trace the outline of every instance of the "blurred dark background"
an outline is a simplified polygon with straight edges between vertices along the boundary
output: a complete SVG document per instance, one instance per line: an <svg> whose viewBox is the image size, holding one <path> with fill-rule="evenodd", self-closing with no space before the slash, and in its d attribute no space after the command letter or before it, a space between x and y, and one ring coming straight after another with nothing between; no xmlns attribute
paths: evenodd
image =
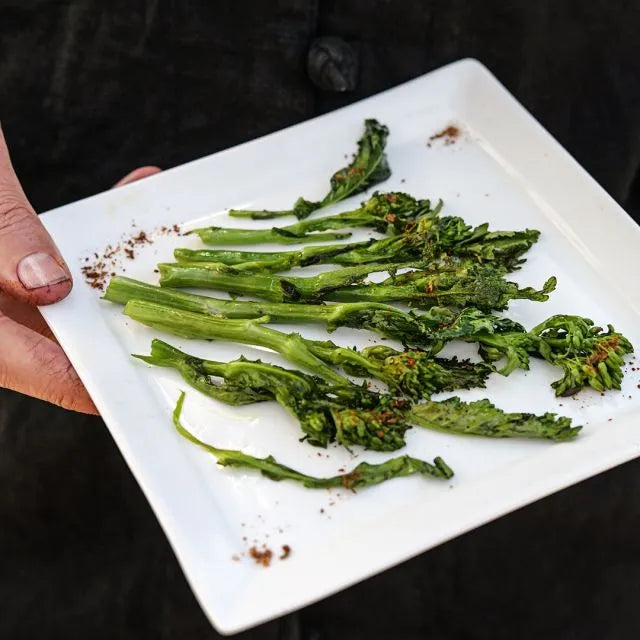
<svg viewBox="0 0 640 640"><path fill-rule="evenodd" d="M631 215L640 216L640 7L637 2L407 0L251 1L0 0L0 115L17 170L36 209L45 210L105 189L136 165L153 164L169 167L304 120L397 84L464 56L479 58ZM636 460L512 514L311 607L238 636L243 639L295 640L422 639L634 639L640 636L640 463ZM101 420L72 414L0 389L0 638L217 638L199 608L154 517ZM349 43L359 67L354 90L337 92L318 89L306 73L307 51L317 36L336 36Z"/></svg>

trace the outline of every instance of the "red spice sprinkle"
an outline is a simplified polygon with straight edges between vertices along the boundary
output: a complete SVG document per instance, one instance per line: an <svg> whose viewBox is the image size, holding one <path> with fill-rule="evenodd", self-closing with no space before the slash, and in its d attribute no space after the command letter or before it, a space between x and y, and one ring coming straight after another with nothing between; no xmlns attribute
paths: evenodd
<svg viewBox="0 0 640 640"><path fill-rule="evenodd" d="M288 558L291 552L291 548L289 545L285 544L286 545L282 545L282 553L280 556L280 560L284 560L284 559Z"/></svg>
<svg viewBox="0 0 640 640"><path fill-rule="evenodd" d="M265 567L271 566L270 565L273 553L269 548L265 547L261 551L254 546L249 549L249 553L251 557L255 560L257 564L260 564Z"/></svg>
<svg viewBox="0 0 640 640"><path fill-rule="evenodd" d="M431 142L432 142L438 139L444 139L444 144L448 146L449 145L455 144L461 133L460 129L453 125L451 125L437 133L429 137L429 141L426 146L431 147Z"/></svg>
<svg viewBox="0 0 640 640"><path fill-rule="evenodd" d="M136 244L143 244L147 243L151 244L152 242L148 237L145 231L140 231L140 233L131 240Z"/></svg>
<svg viewBox="0 0 640 640"><path fill-rule="evenodd" d="M338 472L342 473L346 471L345 470L343 467L339 467L341 468L338 468Z"/></svg>
<svg viewBox="0 0 640 640"><path fill-rule="evenodd" d="M342 482L343 486L347 489L351 489L353 492L353 486L357 481L360 477L361 474L353 472L342 477ZM334 505L331 502L330 505Z"/></svg>
<svg viewBox="0 0 640 640"><path fill-rule="evenodd" d="M109 277L114 277L118 268L123 272L127 271L121 265L120 259L124 257L130 260L135 260L135 247L153 243L153 239L145 231L141 231L136 234L122 239L119 244L107 245L101 255L93 253L93 264L89 255L82 260L87 264L80 268L88 285L101 291L105 289ZM164 234L180 234L180 227L176 223L171 227L163 226L155 231Z"/></svg>

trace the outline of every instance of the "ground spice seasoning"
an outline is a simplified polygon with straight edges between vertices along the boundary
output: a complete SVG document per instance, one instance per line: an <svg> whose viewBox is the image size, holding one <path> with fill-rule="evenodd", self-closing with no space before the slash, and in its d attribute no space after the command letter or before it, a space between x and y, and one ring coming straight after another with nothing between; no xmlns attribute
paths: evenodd
<svg viewBox="0 0 640 640"><path fill-rule="evenodd" d="M95 252L92 257L85 257L81 270L88 285L103 292L110 278L116 275L116 270L120 268L120 262L123 257L129 260L134 260L136 256L136 248L153 243L152 235L142 230L127 237L123 237L119 243L114 246L108 245L101 254ZM163 226L153 232L159 235L181 235L181 229L179 225L175 224L169 227Z"/></svg>
<svg viewBox="0 0 640 640"><path fill-rule="evenodd" d="M442 139L446 147L453 144L459 139L461 133L460 129L454 125L450 125L437 133L429 137L427 144L428 147L431 147L433 142L437 140Z"/></svg>
<svg viewBox="0 0 640 640"><path fill-rule="evenodd" d="M259 549L254 546L249 549L249 553L251 557L255 560L257 564L260 564L265 567L271 566L270 565L273 553L270 549L263 545L263 549Z"/></svg>
<svg viewBox="0 0 640 640"><path fill-rule="evenodd" d="M282 546L282 553L280 556L280 560L284 560L284 559L288 558L291 553L291 548L289 545L285 544L283 545Z"/></svg>

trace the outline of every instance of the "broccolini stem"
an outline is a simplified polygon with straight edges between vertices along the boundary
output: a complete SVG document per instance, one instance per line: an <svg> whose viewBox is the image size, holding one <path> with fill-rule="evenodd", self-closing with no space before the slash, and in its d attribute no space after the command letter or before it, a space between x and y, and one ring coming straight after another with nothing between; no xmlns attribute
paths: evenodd
<svg viewBox="0 0 640 640"><path fill-rule="evenodd" d="M168 344L155 338L152 342L152 350L150 356L136 355L133 356L151 365L175 368L188 384L206 395L227 404L238 406L272 400L274 396L265 390L254 388L247 386L242 387L217 384L212 384L209 375L223 376L229 364L204 361L191 357Z"/></svg>
<svg viewBox="0 0 640 640"><path fill-rule="evenodd" d="M371 264L344 268L321 273L311 277L281 277L268 274L251 274L239 272L230 266L213 263L166 263L158 265L161 286L176 287L193 287L217 289L237 294L250 295L276 302L293 302L318 300L333 290L342 288L361 281L371 273L396 269L413 264Z"/></svg>
<svg viewBox="0 0 640 640"><path fill-rule="evenodd" d="M224 300L185 292L167 287L159 287L121 276L115 276L110 281L104 296L104 300L125 305L130 300L143 300L166 305L185 310L213 316L222 316L233 319L252 319L269 316L273 322L291 323L304 322L326 323L335 315L341 305L328 306L323 304L311 305L302 305L291 303L282 303ZM381 305L382 308L395 311L391 306Z"/></svg>
<svg viewBox="0 0 640 640"><path fill-rule="evenodd" d="M292 231L286 227L280 229L276 228L260 230L256 229L240 229L217 227L213 226L208 228L197 229L188 233L196 233L205 244L226 245L259 244L265 243L290 244L296 244L312 242L334 241L349 238L352 233L309 233Z"/></svg>
<svg viewBox="0 0 640 640"><path fill-rule="evenodd" d="M357 351L351 349L339 347L331 342L313 341L307 339L306 343L310 351L322 361L347 370L352 371L354 375L366 376L367 374L384 382L392 388L397 388L396 380L386 374L381 366L375 362L363 356Z"/></svg>
<svg viewBox="0 0 640 640"><path fill-rule="evenodd" d="M241 251L207 249L197 250L183 249L179 248L174 251L174 256L177 262L199 262L220 263L233 266L244 271L259 271L272 272L285 271L297 266L305 267L314 264L339 262L340 255L351 251L355 248L362 248L371 245L373 241L359 242L339 245L311 246L295 251L269 252Z"/></svg>
<svg viewBox="0 0 640 640"><path fill-rule="evenodd" d="M151 327L167 331L186 338L219 339L265 347L280 353L291 361L338 385L344 384L345 379L314 355L307 346L304 339L297 333L287 334L262 326L261 322L266 322L270 319L266 317L253 320L232 320L213 317L139 300L131 300L125 306L124 313L135 320Z"/></svg>

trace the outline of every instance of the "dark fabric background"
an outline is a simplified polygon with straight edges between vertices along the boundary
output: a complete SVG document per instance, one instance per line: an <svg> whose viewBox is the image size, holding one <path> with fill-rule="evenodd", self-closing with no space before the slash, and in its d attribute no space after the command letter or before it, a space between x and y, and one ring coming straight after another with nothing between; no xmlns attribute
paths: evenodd
<svg viewBox="0 0 640 640"><path fill-rule="evenodd" d="M640 216L640 57L638 51L640 12L637 2L574 1L354 0L307 1L113 0L0 0L0 114L17 169L35 206L40 211L103 190L136 165L151 163L168 167L281 128L394 85L461 57L479 57L629 212ZM240 638L284 640L434 639L632 639L640 636L640 500L640 462L632 462L514 513L309 608L246 633ZM193 597L156 520L101 421L73 414L0 390L0 638L217 638ZM349 94L319 93L305 75L305 53L315 35L342 36L357 48L361 69L358 88Z"/></svg>

